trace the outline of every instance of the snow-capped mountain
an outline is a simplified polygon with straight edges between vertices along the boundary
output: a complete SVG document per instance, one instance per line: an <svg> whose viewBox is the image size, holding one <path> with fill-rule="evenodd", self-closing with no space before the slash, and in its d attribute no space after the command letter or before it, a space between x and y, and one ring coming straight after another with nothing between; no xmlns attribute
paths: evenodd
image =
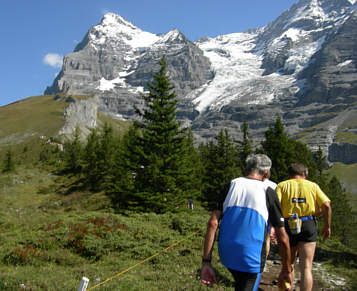
<svg viewBox="0 0 357 291"><path fill-rule="evenodd" d="M158 70L158 60L165 54L168 64L168 72L180 102L178 116L189 124L196 135L205 138L215 135L221 128L228 128L233 136L240 137L240 125L244 120L248 122L250 134L259 139L278 113L283 119L289 133L298 135L314 149L321 145L326 152L333 143L337 130L356 115L357 79L357 62L356 41L357 23L356 0L301 0L267 26L248 31L219 36L215 38L203 38L193 43L177 30L173 30L162 36L143 31L118 15L111 13L106 14L98 25L91 28L83 40L72 53L65 57L62 70L51 87L46 88L46 95L61 92L69 94L94 94L99 101L99 110L118 118L134 119L133 105L140 105L139 92L144 92L147 82L151 80L151 73Z"/></svg>

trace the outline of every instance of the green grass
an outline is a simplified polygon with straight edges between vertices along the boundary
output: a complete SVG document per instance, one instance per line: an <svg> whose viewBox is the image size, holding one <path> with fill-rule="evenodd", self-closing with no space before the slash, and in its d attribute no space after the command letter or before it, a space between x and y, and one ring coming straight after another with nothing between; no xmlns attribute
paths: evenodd
<svg viewBox="0 0 357 291"><path fill-rule="evenodd" d="M34 136L38 137L41 135L46 135L48 136L55 135L60 128L64 125L63 111L68 104L60 100L56 101L54 100L53 96L37 96L24 99L15 103L10 104L6 106L0 107L0 124L7 126L1 126L0 133L0 142L1 146L13 145L15 143L19 143Z"/></svg>
<svg viewBox="0 0 357 291"><path fill-rule="evenodd" d="M65 122L63 115L65 107L70 103L64 101L68 99L83 100L92 96L82 96L78 95L72 96L66 96L58 95L56 99L54 95L45 95L43 96L37 96L29 97L8 105L0 107L0 167L4 159L6 151L10 148L14 155L15 162L28 162L32 163L38 161L40 152L44 150L45 146L45 141L40 140L40 136L44 136L48 137L57 138L58 132L63 126ZM122 135L129 127L131 123L126 121L115 120L101 113L98 113L98 126L101 127L106 123L112 126L115 134ZM46 146L51 151L55 149L48 146Z"/></svg>
<svg viewBox="0 0 357 291"><path fill-rule="evenodd" d="M176 214L169 213L161 215L153 214L140 214L132 212L115 213L107 197L102 193L77 192L74 187L76 179L58 176L44 169L34 169L19 167L15 173L0 176L0 198L2 202L0 208L0 290L17 290L22 283L32 290L73 290L78 287L82 276L89 277L91 287L97 282L107 279L155 254L159 254L151 260L139 265L134 269L102 286L97 290L206 290L198 280L203 240L203 233L210 213L199 207L192 212L187 210ZM229 273L218 263L216 254L215 264L220 275L220 282L215 290L232 290ZM198 233L165 252L163 250L176 242L186 238L196 232Z"/></svg>
<svg viewBox="0 0 357 291"><path fill-rule="evenodd" d="M354 211L357 212L357 164L352 164L348 165L341 163L334 163L332 167L327 171L331 176L335 176L338 177L338 178L348 194L350 199L351 199L352 206Z"/></svg>
<svg viewBox="0 0 357 291"><path fill-rule="evenodd" d="M105 123L112 127L115 135L116 134L117 134L121 136L124 133L128 130L132 123L129 121L124 121L111 118L111 117L100 112L98 112L98 125L100 126L104 126Z"/></svg>
<svg viewBox="0 0 357 291"><path fill-rule="evenodd" d="M60 100L55 101L53 96L34 96L19 101L0 108L0 163L4 158L4 153L10 148L13 152L16 161L31 161L38 160L39 153L42 149L43 143L40 142L40 136L54 137L63 125L65 121L63 117L64 108L69 104Z"/></svg>
<svg viewBox="0 0 357 291"><path fill-rule="evenodd" d="M343 131L339 131L336 136L336 141L342 143L344 143L357 144L357 135L353 132Z"/></svg>
<svg viewBox="0 0 357 291"><path fill-rule="evenodd" d="M18 290L21 283L29 290L76 290L83 275L90 279L89 288L109 278L115 277L94 290L210 290L199 282L200 265L205 227L210 214L196 202L194 212L184 208L183 212L162 214L129 212L117 213L111 207L110 200L102 193L93 193L77 190L80 186L76 178L56 175L51 168L37 168L18 166L17 172L0 176L0 290ZM339 276L357 276L355 264L339 260L339 254L346 250L332 241L328 244L319 244L326 252L330 252L324 266ZM213 262L219 281L213 290L234 290L231 275L219 262L216 245L214 251ZM120 276L116 275L137 264L137 266ZM138 264L152 255L156 255L151 260ZM181 240L181 242L164 252L165 249Z"/></svg>

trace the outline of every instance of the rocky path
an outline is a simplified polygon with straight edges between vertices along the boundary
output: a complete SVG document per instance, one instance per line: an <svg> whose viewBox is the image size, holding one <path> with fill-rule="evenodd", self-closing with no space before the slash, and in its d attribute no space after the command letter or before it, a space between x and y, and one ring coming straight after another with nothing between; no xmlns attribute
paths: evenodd
<svg viewBox="0 0 357 291"><path fill-rule="evenodd" d="M314 278L313 291L330 290L342 290L345 283L343 279L339 278L327 273L321 264L314 262L313 269ZM279 259L268 259L266 265L259 287L259 291L278 291L277 282L277 278L281 268L281 264ZM294 291L300 291L299 284L300 273L297 263L295 269Z"/></svg>

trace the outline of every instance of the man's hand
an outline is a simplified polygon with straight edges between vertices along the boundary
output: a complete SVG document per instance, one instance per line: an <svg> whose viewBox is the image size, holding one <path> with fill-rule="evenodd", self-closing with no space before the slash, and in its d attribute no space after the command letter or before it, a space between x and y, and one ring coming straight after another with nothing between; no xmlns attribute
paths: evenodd
<svg viewBox="0 0 357 291"><path fill-rule="evenodd" d="M324 227L321 232L323 236L323 238L324 240L330 237L331 233L331 228L327 226L324 226Z"/></svg>
<svg viewBox="0 0 357 291"><path fill-rule="evenodd" d="M280 288L279 290L289 291L292 290L292 276L291 272L285 271L282 270L279 275L278 280L278 284ZM286 289L283 289L280 287L284 287Z"/></svg>
<svg viewBox="0 0 357 291"><path fill-rule="evenodd" d="M322 204L322 210L324 222L324 227L322 230L323 239L326 239L330 237L331 235L331 220L332 212L330 203L329 201Z"/></svg>
<svg viewBox="0 0 357 291"><path fill-rule="evenodd" d="M211 287L213 286L213 283L216 283L216 276L211 264L207 263L203 263L202 265L201 272L201 277L200 275L201 281L202 283Z"/></svg>

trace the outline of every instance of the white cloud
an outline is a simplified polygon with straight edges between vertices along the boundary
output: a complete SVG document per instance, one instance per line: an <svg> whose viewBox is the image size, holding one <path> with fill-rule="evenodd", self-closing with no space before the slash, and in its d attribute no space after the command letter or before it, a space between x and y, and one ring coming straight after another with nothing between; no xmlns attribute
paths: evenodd
<svg viewBox="0 0 357 291"><path fill-rule="evenodd" d="M43 59L43 62L48 65L56 68L57 67L62 67L63 57L61 55L54 53L47 53Z"/></svg>

